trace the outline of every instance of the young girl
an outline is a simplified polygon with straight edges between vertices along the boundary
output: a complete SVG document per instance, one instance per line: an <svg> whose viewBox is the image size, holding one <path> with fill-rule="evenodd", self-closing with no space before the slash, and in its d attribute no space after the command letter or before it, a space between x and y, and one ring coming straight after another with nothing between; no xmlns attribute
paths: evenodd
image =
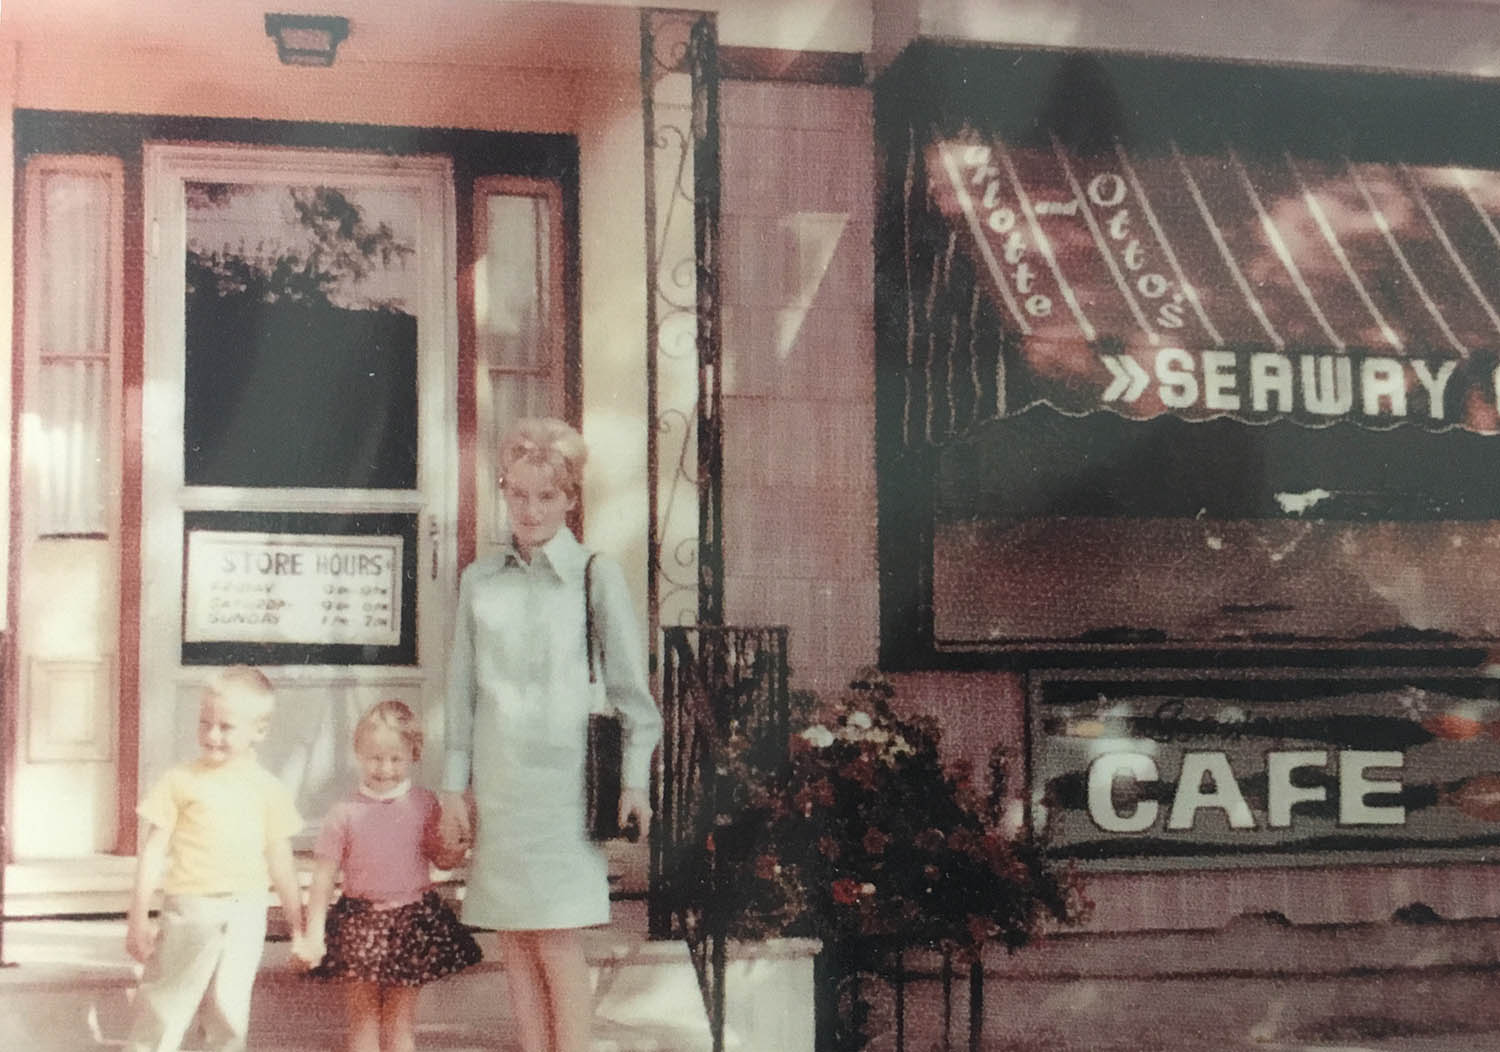
<svg viewBox="0 0 1500 1052"><path fill-rule="evenodd" d="M370 709L357 723L353 741L361 775L359 791L333 807L317 839L305 939L292 950L298 959L314 966L310 975L346 984L349 1052L413 1052L414 1018L419 986L480 961L478 945L430 885L428 861L423 852L438 819L438 798L429 790L411 785L409 774L421 751L422 733L412 710L400 700L385 700ZM343 895L329 907L338 871L343 873Z"/></svg>
<svg viewBox="0 0 1500 1052"><path fill-rule="evenodd" d="M511 543L473 563L462 573L448 688L443 811L454 844L470 832L465 790L472 789L477 818L462 917L467 923L497 931L521 1052L587 1052L590 1046L591 988L581 929L609 922L606 853L586 836L584 764L588 714L605 704L621 715L623 732L621 822L649 820L648 773L662 723L647 684L645 650L624 573L603 556L588 571L590 556L566 525L578 501L587 451L579 432L556 418L519 420L500 442L501 489L508 515ZM586 609L592 613L599 681L591 684Z"/></svg>

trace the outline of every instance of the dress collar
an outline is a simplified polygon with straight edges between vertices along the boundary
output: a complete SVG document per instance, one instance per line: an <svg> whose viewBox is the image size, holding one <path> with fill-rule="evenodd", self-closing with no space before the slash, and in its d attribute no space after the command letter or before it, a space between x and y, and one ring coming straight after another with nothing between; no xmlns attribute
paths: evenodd
<svg viewBox="0 0 1500 1052"><path fill-rule="evenodd" d="M532 552L532 565L545 565L561 580L581 580L589 554L567 527L563 527L547 542ZM498 552L500 567L526 566L512 540L508 541Z"/></svg>
<svg viewBox="0 0 1500 1052"><path fill-rule="evenodd" d="M358 793L364 798L374 801L383 802L397 799L405 795L411 790L412 784L409 778L388 791L378 792L370 789L361 782Z"/></svg>

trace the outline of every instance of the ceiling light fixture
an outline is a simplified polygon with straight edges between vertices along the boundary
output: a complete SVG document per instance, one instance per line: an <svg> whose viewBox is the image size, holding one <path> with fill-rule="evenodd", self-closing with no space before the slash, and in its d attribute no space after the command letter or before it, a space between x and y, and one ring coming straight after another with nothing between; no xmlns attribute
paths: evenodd
<svg viewBox="0 0 1500 1052"><path fill-rule="evenodd" d="M278 55L282 64L327 67L333 64L339 44L349 35L349 18L341 16L267 13L265 17L265 33L276 41Z"/></svg>

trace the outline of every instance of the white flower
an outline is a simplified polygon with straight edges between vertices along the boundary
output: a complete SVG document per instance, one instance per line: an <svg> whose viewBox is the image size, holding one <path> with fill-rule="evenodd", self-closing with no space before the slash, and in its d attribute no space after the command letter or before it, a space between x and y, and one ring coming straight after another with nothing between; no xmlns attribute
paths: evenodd
<svg viewBox="0 0 1500 1052"><path fill-rule="evenodd" d="M860 885L859 892L865 896L872 896L876 891L876 886L872 883L867 882Z"/></svg>
<svg viewBox="0 0 1500 1052"><path fill-rule="evenodd" d="M856 711L848 716L847 721L849 725L864 730L870 729L873 725L873 721L869 714L861 711Z"/></svg>
<svg viewBox="0 0 1500 1052"><path fill-rule="evenodd" d="M825 748L833 744L835 739L833 733L826 727L820 724L816 724L803 731L800 736L816 748Z"/></svg>

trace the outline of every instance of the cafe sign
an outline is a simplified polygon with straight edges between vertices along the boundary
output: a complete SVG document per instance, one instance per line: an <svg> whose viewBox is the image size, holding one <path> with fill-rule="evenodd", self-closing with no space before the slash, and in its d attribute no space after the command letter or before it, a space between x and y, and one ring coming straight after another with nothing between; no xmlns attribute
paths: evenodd
<svg viewBox="0 0 1500 1052"><path fill-rule="evenodd" d="M1140 870L1257 865L1324 865L1332 861L1415 862L1500 858L1500 680L1460 672L1255 670L1153 671L1130 675L1063 671L1034 673L1031 688L1031 803L1034 822L1046 830L1054 852L1095 868Z"/></svg>

